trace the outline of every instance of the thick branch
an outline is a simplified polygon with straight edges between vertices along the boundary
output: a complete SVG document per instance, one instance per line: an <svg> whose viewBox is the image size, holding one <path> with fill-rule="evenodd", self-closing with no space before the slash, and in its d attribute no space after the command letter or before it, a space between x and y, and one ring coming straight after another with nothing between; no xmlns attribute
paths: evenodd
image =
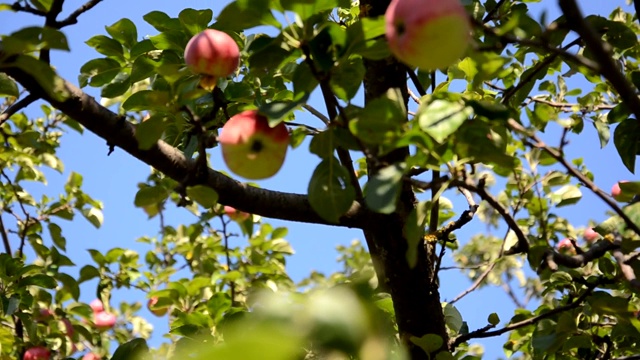
<svg viewBox="0 0 640 360"><path fill-rule="evenodd" d="M60 101L53 98L39 85L33 76L17 68L5 68L4 71L32 93L46 100L53 106L81 124L89 130L104 139L110 144L121 148L133 156L157 169L177 181L183 181L186 175L195 170L195 161L188 159L177 149L160 140L148 150L141 150L135 136L135 126L125 121L115 113L100 105L97 101L69 82L65 81L64 85L69 94L67 99ZM341 218L338 224L332 224L323 219L311 208L306 195L287 193L263 189L246 185L209 168L203 176L190 179L186 186L205 185L217 191L220 203L232 206L242 211L283 220L361 228L366 226L369 211L357 201L353 203L350 210Z"/></svg>

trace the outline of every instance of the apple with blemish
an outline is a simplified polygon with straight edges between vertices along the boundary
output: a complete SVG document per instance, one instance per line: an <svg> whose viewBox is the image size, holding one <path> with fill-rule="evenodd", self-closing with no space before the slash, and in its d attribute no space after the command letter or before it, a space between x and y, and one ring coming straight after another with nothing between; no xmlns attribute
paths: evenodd
<svg viewBox="0 0 640 360"><path fill-rule="evenodd" d="M464 55L471 41L471 27L469 17L460 0L392 0L385 14L385 31L390 50L396 58L408 65L428 71L443 69L453 64Z"/></svg>
<svg viewBox="0 0 640 360"><path fill-rule="evenodd" d="M230 118L223 126L219 141L225 163L232 172L247 179L255 180L268 178L276 174L284 163L289 142L289 133L284 123L280 122L276 126L271 127L267 118L255 110L246 110Z"/></svg>
<svg viewBox="0 0 640 360"><path fill-rule="evenodd" d="M38 347L33 347L26 350L23 357L23 360L49 360L51 356L51 355L50 351L46 348L42 346L36 346Z"/></svg>

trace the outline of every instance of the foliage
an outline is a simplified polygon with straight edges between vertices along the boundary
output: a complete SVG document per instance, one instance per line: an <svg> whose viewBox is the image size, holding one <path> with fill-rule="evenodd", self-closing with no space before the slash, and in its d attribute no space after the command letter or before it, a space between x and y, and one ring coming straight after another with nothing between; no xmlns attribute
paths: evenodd
<svg viewBox="0 0 640 360"><path fill-rule="evenodd" d="M28 347L45 345L57 360L90 351L108 359L180 358L269 359L482 359L483 351L473 339L509 334L503 348L505 356L526 359L613 359L636 355L640 340L638 261L640 226L640 181L620 184L627 203L617 202L595 184L596 177L581 159L565 156L569 137L584 136L585 125L595 127L601 148L612 142L624 167L633 173L638 149L639 26L633 14L621 10L578 18L574 0L560 0L563 15L553 19L532 16L533 1L474 0L464 3L472 20L475 43L463 59L443 71L429 72L407 68L391 59L384 35L383 11L368 1L235 0L215 15L211 9L185 9L175 17L153 10L143 17L158 33L143 38L132 20L123 18L85 41L98 54L79 69L79 87L101 89L99 105L65 83L48 61L50 51L69 51L65 33L100 1L90 1L65 19L59 19L63 1L30 0L0 5L0 11L26 12L46 19L45 26L24 27L0 36L0 94L4 99L0 116L0 230L5 252L0 255L0 359L20 359ZM47 184L47 170L65 171L57 152L66 130L89 130L156 168L140 184L133 204L161 224L157 235L138 238L150 248L145 254L118 247L103 253L89 248L90 262L77 264L64 254L70 244L64 234L79 214L97 228L103 223L103 204L82 190L82 175L72 172L62 189L34 190L34 183ZM231 114L256 108L274 123L285 122L291 130L293 147L307 145L317 165L303 198L240 185L208 167L207 151L217 151L217 132ZM313 273L297 284L288 275L285 260L295 252L286 240L287 228L275 228L258 216L362 228L368 248L357 241L338 249L343 270L333 274ZM190 38L207 27L227 32L241 48L241 65L233 76L220 80L213 92L199 88L200 78L184 66L183 51ZM575 243L577 255L560 254L554 249L561 238L579 239L584 232L561 215L564 208L577 209L584 192L593 192L610 208L610 219L592 226L603 238L588 244ZM459 299L487 286L502 286L519 307L510 319L500 319L490 304L486 305L487 326L472 330L454 305ZM153 327L138 313L143 305L135 300L112 304L111 294L122 289L133 289L157 300L152 310L169 310L170 333L157 349L147 346ZM446 250L474 286L448 303L441 303L437 288ZM115 328L96 328L90 307L81 300L80 285L96 283L96 295L118 319ZM370 74L380 63L400 68L401 78L385 79L396 84L363 101L362 89L373 91ZM197 220L174 227L163 223L167 207L183 207ZM488 231L460 240L456 233L473 220L485 223ZM255 215L234 225L221 206L230 205ZM454 206L455 188L467 199L468 207ZM305 123L302 113L318 117L324 128ZM40 115L22 109L41 98ZM327 109L316 109L310 99L319 93ZM526 298L520 300L511 286L515 278ZM386 237L380 230L383 224L398 231ZM79 267L79 278L66 269Z"/></svg>

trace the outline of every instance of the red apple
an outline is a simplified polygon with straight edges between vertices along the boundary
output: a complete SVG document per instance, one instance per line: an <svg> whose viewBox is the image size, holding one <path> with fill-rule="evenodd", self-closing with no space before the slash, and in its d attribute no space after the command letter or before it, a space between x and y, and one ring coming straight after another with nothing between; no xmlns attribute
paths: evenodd
<svg viewBox="0 0 640 360"><path fill-rule="evenodd" d="M565 238L559 242L557 247L560 252L566 254L575 254L576 252L572 242L569 238Z"/></svg>
<svg viewBox="0 0 640 360"><path fill-rule="evenodd" d="M263 179L271 177L278 172L284 162L289 142L289 132L282 121L273 128L269 126L268 119L254 110L247 110L235 115L228 120L222 129L219 139L222 149L224 161L232 172L247 179Z"/></svg>
<svg viewBox="0 0 640 360"><path fill-rule="evenodd" d="M611 193L612 197L616 200L620 202L628 202L632 201L634 194L624 193L620 186L621 183L626 183L629 181L625 180L623 180L616 183L612 186Z"/></svg>
<svg viewBox="0 0 640 360"><path fill-rule="evenodd" d="M230 206L224 206L224 211L227 216L231 219L238 222L242 222L246 220L250 217L250 214L245 212L240 211Z"/></svg>
<svg viewBox="0 0 640 360"><path fill-rule="evenodd" d="M98 355L94 353L88 353L83 356L82 360L101 360L101 357Z"/></svg>
<svg viewBox="0 0 640 360"><path fill-rule="evenodd" d="M64 325L66 330L66 334L68 337L72 337L74 333L74 329L69 319L65 318L64 318L60 321L62 321Z"/></svg>
<svg viewBox="0 0 640 360"><path fill-rule="evenodd" d="M30 348L24 353L23 360L49 360L51 355L50 351L46 348L41 346L36 346L38 347L34 347Z"/></svg>
<svg viewBox="0 0 640 360"><path fill-rule="evenodd" d="M391 52L401 61L411 66L418 67L426 71L446 68L462 57L465 53L471 41L471 28L469 18L460 0L392 0L385 14L386 27L385 32Z"/></svg>
<svg viewBox="0 0 640 360"><path fill-rule="evenodd" d="M154 307L158 302L158 298L156 297L151 297L148 301L147 305L150 312L159 317L165 316L167 313L169 309L168 307L154 308Z"/></svg>
<svg viewBox="0 0 640 360"><path fill-rule="evenodd" d="M588 243L592 243L600 237L600 236L593 228L589 227L584 232L584 238Z"/></svg>
<svg viewBox="0 0 640 360"><path fill-rule="evenodd" d="M94 314L94 322L96 327L100 330L107 330L111 328L115 325L116 321L116 316L113 314L102 311L103 312L98 312Z"/></svg>
<svg viewBox="0 0 640 360"><path fill-rule="evenodd" d="M54 315L54 313L52 310L48 309L41 309L40 308L39 313L36 317L36 321L42 322L46 322L50 320Z"/></svg>
<svg viewBox="0 0 640 360"><path fill-rule="evenodd" d="M235 41L227 34L221 31L211 29L207 29L192 37L186 46L184 55L185 61L188 66L194 73L219 77L225 77L233 73L237 68L239 64L239 48Z"/></svg>
<svg viewBox="0 0 640 360"><path fill-rule="evenodd" d="M102 301L99 299L94 299L89 305L93 311L94 313L98 313L104 311L104 307Z"/></svg>

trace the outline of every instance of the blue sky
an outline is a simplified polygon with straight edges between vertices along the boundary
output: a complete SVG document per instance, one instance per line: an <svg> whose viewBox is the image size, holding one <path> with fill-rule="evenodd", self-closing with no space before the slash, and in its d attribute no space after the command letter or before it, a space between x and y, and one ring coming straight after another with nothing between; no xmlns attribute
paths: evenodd
<svg viewBox="0 0 640 360"><path fill-rule="evenodd" d="M68 256L80 266L91 261L86 249L90 248L105 251L116 246L133 249L143 253L149 248L134 241L141 236L155 236L159 230L158 219L148 220L143 211L132 206L138 182L144 181L150 168L119 149L107 158L107 148L103 140L86 131L83 136L70 131L63 139L59 154L66 167L63 175L47 171L49 183L47 187L33 185L33 192L56 196L72 170L84 176L84 190L92 197L104 203L104 224L100 229L96 229L79 217L77 221L60 223L68 242ZM71 53L57 52L52 53L52 61L61 75L72 82L76 82L80 67L87 61L101 56L83 42L92 36L107 33L103 28L126 16L138 25L139 37L158 33L141 19L143 15L154 10L162 11L174 17L183 9L189 7L197 9L212 7L215 16L228 1L136 1L108 0L80 17L78 24L64 29L71 48ZM297 281L314 270L328 273L340 270L336 262L335 246L363 238L359 230L267 220L275 226L285 226L289 228L288 238L297 253L289 259L287 267L291 276ZM587 166L596 174L595 183L607 191L618 180L635 178L623 166L612 143L600 151L596 131L587 123L581 136L569 136L570 144L566 152L570 158L583 157ZM472 330L486 325L487 316L492 312L497 312L504 323L513 315L513 304L501 288L487 288L467 296L456 305ZM304 144L289 153L283 168L275 177L258 183L263 187L288 192L306 193L309 178L320 159L309 153ZM558 210L559 215L566 216L577 228L591 220L604 220L605 205L590 193L584 191L584 197L579 206ZM443 272L440 279L442 300L451 299L472 284L457 270ZM6 34L25 26L41 24L40 19L30 15L0 12L0 34ZM596 1L580 1L583 12L607 15L618 5L631 12L623 0ZM502 350L503 339L483 339L488 359L504 356ZM169 209L166 220L174 225L194 220L185 209ZM457 234L462 241L475 234L486 232L486 226L476 219ZM546 9L549 13L548 19L554 19L559 12L556 1L545 0L540 3L529 5L536 9ZM154 343L167 331L166 318L157 319L143 310L156 329ZM115 302L135 297L146 303L145 295L138 291L116 291L113 298ZM212 151L213 168L226 170L218 148ZM88 301L94 298L95 283L83 287L82 299ZM321 122L307 114L300 114L298 120L321 128ZM85 1L65 1L64 14L68 14ZM453 198L456 209L463 210L467 204L452 192L444 195ZM312 104L321 111L325 107L316 98L312 98ZM568 87L587 86L570 78ZM31 115L40 115L36 105L26 111ZM100 93L92 89L85 89L98 98ZM445 265L452 262L448 253Z"/></svg>

